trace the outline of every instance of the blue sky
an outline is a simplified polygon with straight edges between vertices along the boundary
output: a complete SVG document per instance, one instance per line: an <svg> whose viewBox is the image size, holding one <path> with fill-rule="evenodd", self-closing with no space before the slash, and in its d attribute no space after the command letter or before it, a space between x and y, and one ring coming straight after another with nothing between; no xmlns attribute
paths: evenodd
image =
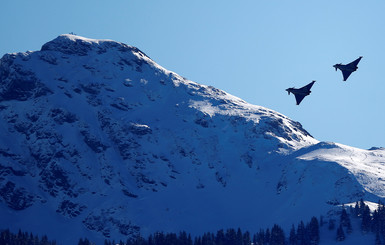
<svg viewBox="0 0 385 245"><path fill-rule="evenodd" d="M174 0L116 0L112 1L88 0L75 1L29 0L1 0L0 5L0 56L6 53L40 49L43 44L61 34L73 32L84 37L116 40L139 48L160 65L198 83L211 85L243 99L250 103L271 108L299 122L318 140L336 142L365 149L375 146L385 146L385 80L381 77L385 66L385 1L364 1L352 0L330 1L272 1L246 0L242 1L218 0L196 0L192 1ZM304 99L300 106L296 106L294 96L286 93L285 88L303 86L316 79L312 94ZM341 71L336 72L332 66L337 63L348 63L363 55L358 71L351 75L347 82L342 82Z"/></svg>

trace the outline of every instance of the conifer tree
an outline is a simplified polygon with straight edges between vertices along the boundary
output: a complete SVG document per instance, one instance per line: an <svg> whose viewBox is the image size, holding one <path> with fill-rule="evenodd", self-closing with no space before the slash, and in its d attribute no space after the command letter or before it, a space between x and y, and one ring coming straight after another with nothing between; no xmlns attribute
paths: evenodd
<svg viewBox="0 0 385 245"><path fill-rule="evenodd" d="M43 235L40 242L41 245L49 245L48 237L45 235Z"/></svg>
<svg viewBox="0 0 385 245"><path fill-rule="evenodd" d="M267 228L265 234L264 239L264 243L262 244L269 244L270 242L271 234L269 228Z"/></svg>
<svg viewBox="0 0 385 245"><path fill-rule="evenodd" d="M270 242L269 244L272 245L284 245L285 243L285 236L283 231L282 228L275 224L272 229L271 231Z"/></svg>
<svg viewBox="0 0 385 245"><path fill-rule="evenodd" d="M236 233L236 241L235 245L242 245L243 243L243 236L242 232L240 228L239 227Z"/></svg>
<svg viewBox="0 0 385 245"><path fill-rule="evenodd" d="M247 245L251 244L251 240L250 233L247 231L243 233L243 245Z"/></svg>
<svg viewBox="0 0 385 245"><path fill-rule="evenodd" d="M363 214L364 208L366 205L362 198L360 199L359 208L358 215L361 216Z"/></svg>
<svg viewBox="0 0 385 245"><path fill-rule="evenodd" d="M147 245L147 241L143 238L144 237L138 236L134 242L133 245ZM116 243L113 241L112 245L113 244L115 245Z"/></svg>
<svg viewBox="0 0 385 245"><path fill-rule="evenodd" d="M342 226L341 223L337 230L337 234L336 239L338 241L344 241L345 239L345 234Z"/></svg>
<svg viewBox="0 0 385 245"><path fill-rule="evenodd" d="M188 236L186 232L184 231L183 231L179 233L178 242L178 244L183 245L188 245L189 241L188 240Z"/></svg>
<svg viewBox="0 0 385 245"><path fill-rule="evenodd" d="M186 245L193 245L193 243L192 238L190 234L188 234L187 241Z"/></svg>
<svg viewBox="0 0 385 245"><path fill-rule="evenodd" d="M352 228L351 221L347 212L345 208L343 207L340 217L340 224L345 227L347 228L347 232L348 234L352 233Z"/></svg>
<svg viewBox="0 0 385 245"><path fill-rule="evenodd" d="M167 233L165 236L165 244L177 244L178 238L177 240L177 235L174 233Z"/></svg>
<svg viewBox="0 0 385 245"><path fill-rule="evenodd" d="M360 214L360 210L358 201L356 201L354 209L354 214L357 218Z"/></svg>
<svg viewBox="0 0 385 245"><path fill-rule="evenodd" d="M202 239L199 235L199 237L195 237L194 241L194 245L202 245Z"/></svg>
<svg viewBox="0 0 385 245"><path fill-rule="evenodd" d="M318 245L320 240L319 224L317 218L313 216L309 224L308 228L308 232L310 243L310 244L314 245Z"/></svg>
<svg viewBox="0 0 385 245"><path fill-rule="evenodd" d="M366 233L366 232L370 231L371 227L371 219L370 210L368 206L366 205L364 205L362 213L362 221L361 225L362 231Z"/></svg>
<svg viewBox="0 0 385 245"><path fill-rule="evenodd" d="M155 245L154 238L153 240L153 235L151 234L148 238L148 245ZM128 243L128 240L126 245L130 245Z"/></svg>
<svg viewBox="0 0 385 245"><path fill-rule="evenodd" d="M226 242L223 244L235 244L233 245L237 244L237 235L235 230L233 229L228 229L226 232L224 241Z"/></svg>
<svg viewBox="0 0 385 245"><path fill-rule="evenodd" d="M221 229L222 230L218 230L217 233L215 240L215 244L218 245L225 245L225 235L223 230Z"/></svg>
<svg viewBox="0 0 385 245"><path fill-rule="evenodd" d="M164 234L162 232L158 232L154 234L154 243L157 244L164 244L165 240Z"/></svg>
<svg viewBox="0 0 385 245"><path fill-rule="evenodd" d="M254 234L253 243L256 244L264 244L265 237L265 233L263 229L261 229L255 236Z"/></svg>
<svg viewBox="0 0 385 245"><path fill-rule="evenodd" d="M214 245L215 243L215 238L214 234L209 232L210 233L205 233L202 238L202 245Z"/></svg>
<svg viewBox="0 0 385 245"><path fill-rule="evenodd" d="M78 245L84 245L84 242L82 238L80 238L78 242Z"/></svg>
<svg viewBox="0 0 385 245"><path fill-rule="evenodd" d="M298 225L297 230L297 236L296 234L297 239L297 243L300 245L302 245L306 243L306 237L305 232L306 232L304 223L303 222L302 220Z"/></svg>
<svg viewBox="0 0 385 245"><path fill-rule="evenodd" d="M380 233L381 234L385 235L385 209L383 204L381 204L378 209L378 229Z"/></svg>
<svg viewBox="0 0 385 245"><path fill-rule="evenodd" d="M349 218L347 212L344 206L343 205L342 211L340 217L340 221L341 225L345 227L347 226L347 222L349 221L347 221Z"/></svg>
<svg viewBox="0 0 385 245"><path fill-rule="evenodd" d="M295 229L294 224L293 224L290 231L289 240L289 245L297 245L297 238Z"/></svg>
<svg viewBox="0 0 385 245"><path fill-rule="evenodd" d="M104 241L104 245L111 245L111 242L109 240L105 239ZM129 243L129 241L127 241L127 245L131 245L133 243Z"/></svg>
<svg viewBox="0 0 385 245"><path fill-rule="evenodd" d="M211 236L209 234L205 233L202 237L201 241L202 245L206 245L211 244L210 239Z"/></svg>

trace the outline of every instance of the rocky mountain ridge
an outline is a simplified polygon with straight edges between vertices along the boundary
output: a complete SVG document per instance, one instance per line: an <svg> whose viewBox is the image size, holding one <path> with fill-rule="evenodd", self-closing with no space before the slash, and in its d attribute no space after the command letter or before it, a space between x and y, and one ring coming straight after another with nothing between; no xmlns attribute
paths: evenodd
<svg viewBox="0 0 385 245"><path fill-rule="evenodd" d="M44 45L40 51L4 55L0 62L0 167L0 212L3 226L47 233L63 241L76 241L82 235L102 241L106 237L126 237L154 232L158 230L169 231L187 230L192 233L232 226L254 229L270 225L278 219L289 225L304 217L315 214L306 213L306 205L319 205L320 214L326 213L332 206L364 198L373 201L384 198L383 177L384 149L362 150L332 143L318 142L300 124L273 110L253 105L216 88L195 83L163 68L138 49L115 41L89 39L72 35L62 35Z"/></svg>

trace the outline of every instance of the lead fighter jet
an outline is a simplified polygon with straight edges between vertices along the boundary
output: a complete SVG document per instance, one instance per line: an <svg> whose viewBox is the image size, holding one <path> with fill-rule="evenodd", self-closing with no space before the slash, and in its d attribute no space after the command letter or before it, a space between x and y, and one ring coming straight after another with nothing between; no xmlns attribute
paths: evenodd
<svg viewBox="0 0 385 245"><path fill-rule="evenodd" d="M312 82L305 86L301 88L297 89L293 87L294 88L290 88L286 89L286 90L290 96L290 93L294 93L296 100L298 106L304 98L305 97L311 93L310 88L311 90L311 88L315 82L316 81L312 81Z"/></svg>
<svg viewBox="0 0 385 245"><path fill-rule="evenodd" d="M351 74L353 72L357 70L358 68L357 66L360 61L362 57L361 55L359 58L352 62L348 64L344 65L340 63L333 66L336 70L337 72L337 68L341 70L343 74L343 81L346 81Z"/></svg>

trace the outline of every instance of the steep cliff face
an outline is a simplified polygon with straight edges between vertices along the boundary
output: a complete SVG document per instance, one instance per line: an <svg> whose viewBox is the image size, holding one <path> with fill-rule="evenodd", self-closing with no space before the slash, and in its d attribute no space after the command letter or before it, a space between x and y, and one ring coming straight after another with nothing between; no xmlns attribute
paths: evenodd
<svg viewBox="0 0 385 245"><path fill-rule="evenodd" d="M303 216L314 215L302 210L311 203L317 203L321 214L336 204L354 200L358 197L375 197L382 193L368 186L356 176L370 176L358 166L357 172L333 158L323 158L309 152L330 147L325 143L318 143L300 124L270 109L249 104L214 87L197 84L161 67L138 49L115 41L88 39L71 35L62 35L43 45L41 51L4 55L0 62L0 209L3 226L53 234L60 239L77 240L81 235L101 239L108 237L118 238L160 230L169 231L187 230L195 232L238 226L254 229L282 220L290 224ZM368 161L383 161L382 153ZM65 231L72 234L68 237L57 230Z"/></svg>

